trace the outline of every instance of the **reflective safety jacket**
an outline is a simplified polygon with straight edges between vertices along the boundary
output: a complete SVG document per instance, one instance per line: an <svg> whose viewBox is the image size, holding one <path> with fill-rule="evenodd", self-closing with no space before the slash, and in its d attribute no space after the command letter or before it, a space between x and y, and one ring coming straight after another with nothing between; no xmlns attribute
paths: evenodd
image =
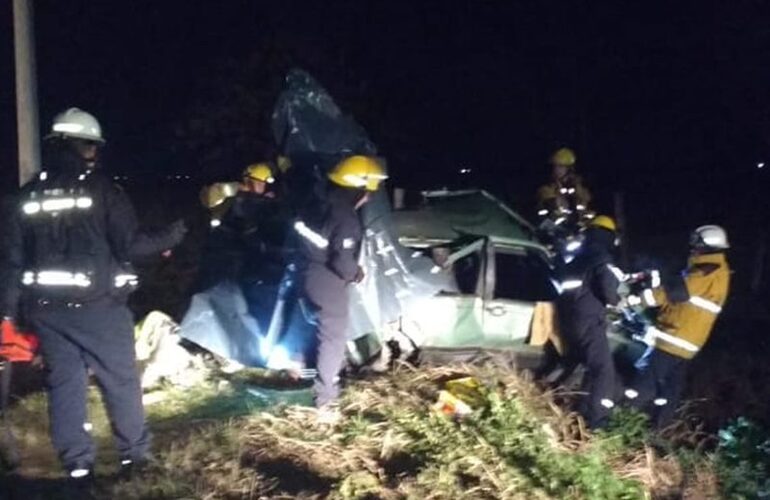
<svg viewBox="0 0 770 500"><path fill-rule="evenodd" d="M357 195L354 191L335 188L329 194L327 199L315 214L308 214L294 222L294 229L298 237L299 245L299 264L301 272L313 268L320 268L345 284L355 281L358 271L358 260L363 234L361 221L354 207L356 201L352 198Z"/></svg>
<svg viewBox="0 0 770 500"><path fill-rule="evenodd" d="M673 302L662 287L645 290L642 297L647 306L654 307L661 306L654 329L650 332L654 338L655 348L685 359L692 359L706 343L716 320L726 300L729 291L730 269L724 253L694 255L690 258L684 278L687 294L684 301Z"/></svg>
<svg viewBox="0 0 770 500"><path fill-rule="evenodd" d="M70 151L60 151L51 161L51 169L40 173L38 177L23 187L7 215L1 265L3 287L0 291L0 307L3 315L15 317L21 300L79 304L110 297L124 300L137 283L137 277L131 266L132 259L152 254L173 247L182 239L184 232L170 228L154 235L140 234L134 209L126 194L99 168L88 171L80 158Z"/></svg>
<svg viewBox="0 0 770 500"><path fill-rule="evenodd" d="M586 242L572 262L561 272L560 293L557 303L560 320L565 329L585 330L585 325L589 324L604 323L607 305L616 305L620 300L618 293L619 279L623 273L612 264L612 257L609 251L612 245L614 235L608 231L597 230L590 233Z"/></svg>
<svg viewBox="0 0 770 500"><path fill-rule="evenodd" d="M587 210L591 199L591 195L579 176L575 176L573 182L568 185L555 182L541 186L537 192L537 202L538 214L541 216L555 218L562 216L567 216Z"/></svg>

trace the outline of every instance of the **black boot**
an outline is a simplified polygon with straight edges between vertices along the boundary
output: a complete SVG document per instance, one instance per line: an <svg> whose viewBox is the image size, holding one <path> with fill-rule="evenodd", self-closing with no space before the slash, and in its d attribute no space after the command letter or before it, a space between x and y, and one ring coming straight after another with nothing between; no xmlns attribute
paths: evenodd
<svg viewBox="0 0 770 500"><path fill-rule="evenodd" d="M138 459L126 458L121 459L119 472L118 473L118 480L129 481L143 474L150 466L152 462L152 458L149 455Z"/></svg>
<svg viewBox="0 0 770 500"><path fill-rule="evenodd" d="M67 484L65 488L65 498L69 498L89 499L94 498L94 473L93 464L79 463L66 467L67 473Z"/></svg>

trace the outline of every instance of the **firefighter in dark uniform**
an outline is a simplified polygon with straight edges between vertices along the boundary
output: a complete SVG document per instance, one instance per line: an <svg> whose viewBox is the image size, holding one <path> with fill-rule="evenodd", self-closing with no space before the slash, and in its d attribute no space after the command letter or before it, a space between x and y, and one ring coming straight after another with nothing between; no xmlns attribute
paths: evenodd
<svg viewBox="0 0 770 500"><path fill-rule="evenodd" d="M335 410L329 406L339 395L337 379L344 362L349 304L348 287L363 280L363 273L357 262L362 238L362 227L357 210L369 200L370 193L376 191L383 180L387 178L383 169L375 159L363 156L351 156L338 163L328 174L329 183L327 195L319 207L307 211L293 224L300 240L298 272L301 280L304 304L312 311L317 331L318 346L316 364L318 373L314 386L314 398L316 406L333 418Z"/></svg>
<svg viewBox="0 0 770 500"><path fill-rule="evenodd" d="M566 344L568 361L585 364L586 372L583 382L583 391L588 394L580 401L579 410L590 428L600 428L605 425L610 411L614 406L615 371L607 337L606 305L617 305L620 300L618 293L620 271L614 266L611 251L616 241L616 226L613 220L606 216L597 216L585 232L585 240L574 260L567 264L562 274L561 293L557 303L561 333Z"/></svg>
<svg viewBox="0 0 770 500"><path fill-rule="evenodd" d="M210 222L211 230L200 267L198 289L205 290L224 281L241 282L246 284L261 283L277 283L280 279L285 264L282 249L284 241L287 215L283 201L276 194L274 188L276 181L272 168L266 161L250 165L243 170L241 182L217 183L204 187L201 193L201 201L210 212Z"/></svg>
<svg viewBox="0 0 770 500"><path fill-rule="evenodd" d="M248 232L253 229L254 219L249 202L255 200L259 201L275 199L275 192L270 188L276 181L272 167L268 164L264 162L250 165L242 172L242 178L240 182L231 182L217 183L204 187L201 192L201 200L204 206L211 211L211 228L220 228L224 223L231 231Z"/></svg>
<svg viewBox="0 0 770 500"><path fill-rule="evenodd" d="M104 143L99 124L93 115L72 107L55 118L51 135L46 138L46 169L21 189L18 206L10 220L9 238L3 264L3 316L9 320L22 317L39 337L45 365L52 441L70 478L86 480L92 476L95 453L94 445L86 427L88 374L89 368L98 381L110 420L121 461L121 471L128 472L147 460L150 442L142 404L140 383L135 360L132 315L126 304L127 295L138 283L130 263L132 259L169 249L180 242L186 230L181 220L155 235L140 234L134 209L128 198L98 166L98 147Z"/></svg>

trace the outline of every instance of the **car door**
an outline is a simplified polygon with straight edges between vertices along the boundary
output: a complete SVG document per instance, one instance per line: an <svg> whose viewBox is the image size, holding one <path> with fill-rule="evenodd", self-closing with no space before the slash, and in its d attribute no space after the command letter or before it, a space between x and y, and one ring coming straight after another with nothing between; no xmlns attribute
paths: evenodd
<svg viewBox="0 0 770 500"><path fill-rule="evenodd" d="M484 291L484 301L483 324L486 345L490 347L509 347L524 343L529 335L536 301L553 301L557 295L548 264L538 252L523 246L505 245L490 242L487 251L486 287Z"/></svg>
<svg viewBox="0 0 770 500"><path fill-rule="evenodd" d="M484 301L482 295L486 264L486 247L484 238L473 242L450 255L442 267L435 266L432 272L446 273L454 284L451 290L442 291L435 295L424 297L412 303L401 327L420 347L456 348L477 347L483 340L483 309Z"/></svg>
<svg viewBox="0 0 770 500"><path fill-rule="evenodd" d="M415 323L401 325L406 333L414 331L418 334L409 336L421 347L448 348L454 348L477 347L483 340L482 315L483 311L483 298L451 293L443 294L427 298L418 303L408 318Z"/></svg>

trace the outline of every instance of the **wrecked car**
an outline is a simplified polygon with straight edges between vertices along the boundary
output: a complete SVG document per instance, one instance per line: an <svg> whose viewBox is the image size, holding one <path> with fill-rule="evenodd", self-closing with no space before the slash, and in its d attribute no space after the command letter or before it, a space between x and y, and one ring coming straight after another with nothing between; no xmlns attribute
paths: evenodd
<svg viewBox="0 0 770 500"><path fill-rule="evenodd" d="M558 294L550 253L537 239L535 229L508 206L485 191L432 191L423 193L423 203L415 209L393 211L383 189L360 211L365 231L359 262L365 272L365 280L352 287L348 350L351 364L362 365L376 361L381 365L419 353L443 351L453 354L499 348L536 359L547 341L559 343L553 303ZM297 370L313 365L314 341L312 321L298 296L293 267L289 263L281 276L267 282L224 281L195 295L180 328L180 336L220 356L244 365ZM377 149L354 119L342 113L327 92L307 73L294 69L287 77L285 89L278 99L273 114L273 134L280 153L292 163L283 180L292 196L287 203L296 205L314 194L329 168L342 158L352 154L377 155ZM286 250L290 253L291 229Z"/></svg>
<svg viewBox="0 0 770 500"><path fill-rule="evenodd" d="M393 229L400 244L411 250L431 257L434 263L429 272L445 276L446 286L434 293L427 293L405 305L400 318L400 336L406 336L414 348L455 350L492 349L510 349L539 352L539 346L554 333L552 302L558 297L549 251L535 239L533 228L515 212L485 191L431 191L423 193L424 205L416 210L393 212ZM527 347L534 343L533 350Z"/></svg>

